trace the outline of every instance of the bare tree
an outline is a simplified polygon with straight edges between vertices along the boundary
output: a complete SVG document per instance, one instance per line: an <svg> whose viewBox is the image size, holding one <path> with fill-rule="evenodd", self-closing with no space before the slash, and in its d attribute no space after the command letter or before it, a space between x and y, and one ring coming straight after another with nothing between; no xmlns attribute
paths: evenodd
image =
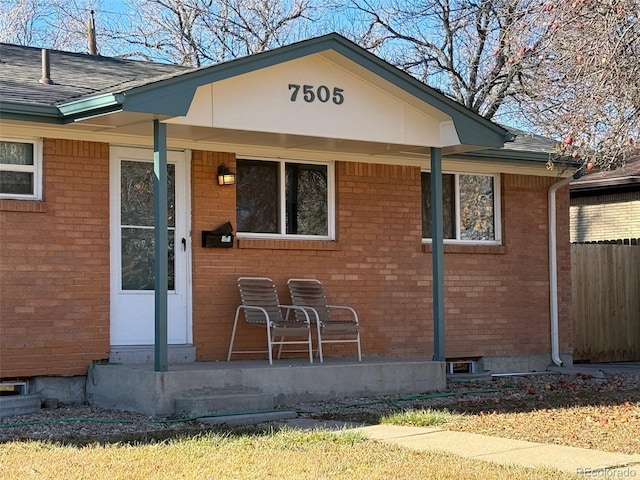
<svg viewBox="0 0 640 480"><path fill-rule="evenodd" d="M0 0L0 41L18 44L83 51L87 50L87 23L91 11L95 11L98 42L101 53L197 66L214 63L259 52L306 38L319 32L314 17L323 9L315 6L312 0L123 0L116 8L107 0Z"/></svg>
<svg viewBox="0 0 640 480"><path fill-rule="evenodd" d="M361 18L367 25L361 40L367 48L374 49L397 66L434 87L439 89L460 103L490 119L495 117L513 96L522 67L515 58L533 55L531 50L517 51L510 40L514 31L524 20L525 10L520 0L475 1L471 0L430 0L426 1L366 0L352 0L350 6L362 14Z"/></svg>
<svg viewBox="0 0 640 480"><path fill-rule="evenodd" d="M111 38L129 45L132 54L149 58L159 58L184 65L201 66L255 53L303 39L306 24L310 23L315 9L312 0L293 0L289 1L267 0L130 0L130 9L138 17L125 29L111 31Z"/></svg>
<svg viewBox="0 0 640 480"><path fill-rule="evenodd" d="M544 26L547 30L543 40L538 43L537 55L522 59L522 69L529 74L523 76L517 99L524 117L530 119L541 132L564 139L559 149L559 155L572 155L585 163L608 169L623 163L638 150L640 137L640 4L637 0L577 0L538 3L532 8L526 34L530 38L540 38L536 28ZM527 39L524 35L518 41Z"/></svg>
<svg viewBox="0 0 640 480"><path fill-rule="evenodd" d="M14 44L73 50L86 50L86 24L89 12L94 6L94 2L87 0L0 0L0 41Z"/></svg>
<svg viewBox="0 0 640 480"><path fill-rule="evenodd" d="M573 156L606 169L619 164L634 151L639 136L640 40L638 0L449 0L406 1L386 0L351 0L350 5L363 25L360 41L398 66L487 118L527 128L566 141L559 143L557 161Z"/></svg>

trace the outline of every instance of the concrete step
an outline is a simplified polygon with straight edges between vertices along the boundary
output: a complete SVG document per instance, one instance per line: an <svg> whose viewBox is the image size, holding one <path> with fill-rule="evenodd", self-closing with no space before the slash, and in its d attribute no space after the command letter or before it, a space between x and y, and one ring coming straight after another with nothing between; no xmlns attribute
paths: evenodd
<svg viewBox="0 0 640 480"><path fill-rule="evenodd" d="M262 393L223 393L225 394L205 395L193 395L175 398L175 412L181 414L191 416L208 415L231 414L258 412L273 410L274 406L274 402L273 395Z"/></svg>
<svg viewBox="0 0 640 480"><path fill-rule="evenodd" d="M198 421L211 425L226 425L230 426L251 425L255 425L268 422L282 422L288 420L297 418L297 414L295 411L287 410L283 410L281 411L274 411L250 413L231 415L224 415L200 418Z"/></svg>
<svg viewBox="0 0 640 480"><path fill-rule="evenodd" d="M41 395L37 394L31 395L22 395L0 396L0 418L16 415L20 415L32 413L39 411L41 407L42 399Z"/></svg>

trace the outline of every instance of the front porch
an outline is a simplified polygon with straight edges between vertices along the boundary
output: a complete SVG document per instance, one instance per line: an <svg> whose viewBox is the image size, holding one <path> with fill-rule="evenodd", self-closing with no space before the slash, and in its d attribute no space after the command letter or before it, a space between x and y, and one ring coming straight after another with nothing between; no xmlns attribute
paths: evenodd
<svg viewBox="0 0 640 480"><path fill-rule="evenodd" d="M102 407L133 411L152 416L233 414L269 410L278 405L362 396L395 395L444 390L446 386L445 363L422 359L397 359L370 357L359 362L350 358L326 358L324 363L310 363L305 358L275 360L271 367L266 360L250 360L170 364L167 372L156 372L152 364L97 364L92 366L87 377L87 398L89 403Z"/></svg>

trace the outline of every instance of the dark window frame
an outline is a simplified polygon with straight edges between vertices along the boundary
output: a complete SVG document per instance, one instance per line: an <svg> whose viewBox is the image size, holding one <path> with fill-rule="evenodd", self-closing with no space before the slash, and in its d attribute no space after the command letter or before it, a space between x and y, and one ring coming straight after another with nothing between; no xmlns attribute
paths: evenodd
<svg viewBox="0 0 640 480"><path fill-rule="evenodd" d="M236 160L237 181L236 186L236 228L239 238L303 239L318 240L333 240L335 233L335 215L334 166L333 162L312 161L293 159L260 159L243 157ZM303 227L298 224L298 204L299 198L293 199L290 193L295 188L295 184L289 185L286 177L293 172L300 169L304 171L324 170L326 195L324 203L324 233L289 233ZM251 188L244 183L243 174L244 167L257 167L252 175L256 176L259 170L263 170L262 181L266 178L268 182L260 193L265 199L262 205L263 210L263 216L255 217L251 207L258 207L250 204L250 199L244 197L243 188ZM269 170L275 171L275 179L270 175ZM288 178L299 181L299 175ZM247 203L247 208L243 208L243 203ZM255 186L259 180L254 178Z"/></svg>
<svg viewBox="0 0 640 480"><path fill-rule="evenodd" d="M457 172L443 171L443 195L449 194L453 197L444 201L443 208L445 212L443 222L444 243L466 245L502 245L502 226L501 193L500 175L495 173ZM488 239L470 238L463 238L463 234L460 221L461 197L459 184L461 176L477 176L490 178L492 182L492 215L493 223L492 228L493 238ZM429 170L422 170L421 175L421 200L423 243L431 243L430 230L430 224L425 226L425 222L430 222L430 211L428 207L430 203L430 174ZM452 183L447 187L448 181Z"/></svg>

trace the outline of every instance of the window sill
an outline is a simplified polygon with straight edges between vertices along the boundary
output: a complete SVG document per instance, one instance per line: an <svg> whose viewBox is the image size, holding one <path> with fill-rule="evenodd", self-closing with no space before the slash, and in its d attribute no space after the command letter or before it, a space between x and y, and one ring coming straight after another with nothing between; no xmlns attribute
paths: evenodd
<svg viewBox="0 0 640 480"><path fill-rule="evenodd" d="M42 201L36 200L20 200L4 199L0 199L0 211L14 212L35 213L46 213L46 203Z"/></svg>
<svg viewBox="0 0 640 480"><path fill-rule="evenodd" d="M450 244L444 244L444 254L483 254L502 255L507 253L507 247L503 245L472 245ZM422 244L422 249L423 253L432 253L432 243Z"/></svg>
<svg viewBox="0 0 640 480"><path fill-rule="evenodd" d="M240 238L236 240L238 249L261 249L284 250L308 250L335 251L339 250L338 242L326 240L289 240Z"/></svg>

